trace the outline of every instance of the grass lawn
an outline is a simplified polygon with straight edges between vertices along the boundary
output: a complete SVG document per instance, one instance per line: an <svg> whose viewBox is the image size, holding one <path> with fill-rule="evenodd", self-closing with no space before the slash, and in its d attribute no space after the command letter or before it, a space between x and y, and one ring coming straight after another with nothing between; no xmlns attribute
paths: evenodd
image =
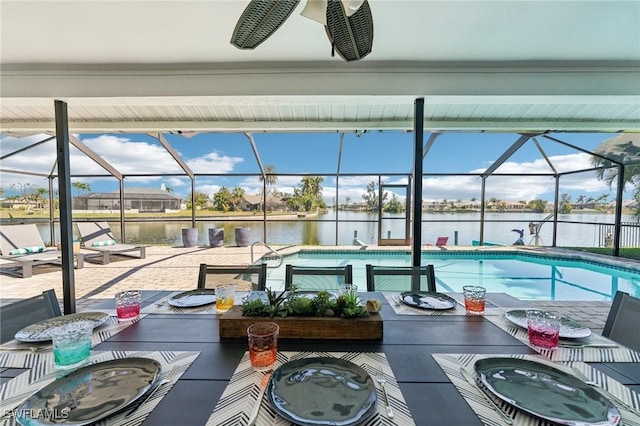
<svg viewBox="0 0 640 426"><path fill-rule="evenodd" d="M573 250L598 254L607 255L612 255L612 249L605 247L562 247L564 248ZM620 257L629 259L640 260L640 247L627 247L623 248L620 248Z"/></svg>

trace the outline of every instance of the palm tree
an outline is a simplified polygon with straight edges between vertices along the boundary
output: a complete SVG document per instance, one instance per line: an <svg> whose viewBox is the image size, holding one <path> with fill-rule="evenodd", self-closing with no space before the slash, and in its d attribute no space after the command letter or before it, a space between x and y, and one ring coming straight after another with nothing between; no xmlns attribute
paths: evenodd
<svg viewBox="0 0 640 426"><path fill-rule="evenodd" d="M319 176L306 176L301 179L301 187L302 193L306 195L310 195L316 198L320 198L322 195L322 188L321 184L324 180L324 178Z"/></svg>
<svg viewBox="0 0 640 426"><path fill-rule="evenodd" d="M240 210L241 205L244 200L245 196L245 190L240 187L236 187L232 189L231 198L233 206L233 210L236 211Z"/></svg>
<svg viewBox="0 0 640 426"><path fill-rule="evenodd" d="M566 214L571 213L572 209L571 200L571 195L567 194L568 193L563 193L560 200L558 212L562 214Z"/></svg>
<svg viewBox="0 0 640 426"><path fill-rule="evenodd" d="M501 200L495 197L491 197L488 201L488 207L496 209L498 208Z"/></svg>
<svg viewBox="0 0 640 426"><path fill-rule="evenodd" d="M277 184L278 178L276 172L275 166L271 165L266 165L264 168L263 174L259 176L260 181L268 187ZM267 197L268 190L262 190L262 200L263 212L266 207Z"/></svg>
<svg viewBox="0 0 640 426"><path fill-rule="evenodd" d="M640 198L640 165L637 161L640 156L640 150L637 145L640 141L640 134L636 133L622 133L612 138L605 140L596 148L594 152L602 156L592 156L591 162L594 167L602 167L595 171L598 179L605 181L611 189L613 184L618 182L618 173L619 169L616 164L625 164L621 185L623 188L629 185L634 187L634 199ZM636 216L640 217L640 210L636 210Z"/></svg>
<svg viewBox="0 0 640 426"><path fill-rule="evenodd" d="M87 192L91 191L91 189L90 185L82 182L77 181L72 184L73 187L76 188L77 192L77 196L79 196L81 192L87 191Z"/></svg>
<svg viewBox="0 0 640 426"><path fill-rule="evenodd" d="M78 207L78 199L80 194L85 191L89 192L92 190L91 189L90 185L79 181L77 181L72 183L72 186L77 190L76 199L76 203L75 205L77 209Z"/></svg>
<svg viewBox="0 0 640 426"><path fill-rule="evenodd" d="M49 192L48 190L42 187L39 187L34 190L33 196L34 200L35 201L38 208L40 208L44 205L45 199Z"/></svg>

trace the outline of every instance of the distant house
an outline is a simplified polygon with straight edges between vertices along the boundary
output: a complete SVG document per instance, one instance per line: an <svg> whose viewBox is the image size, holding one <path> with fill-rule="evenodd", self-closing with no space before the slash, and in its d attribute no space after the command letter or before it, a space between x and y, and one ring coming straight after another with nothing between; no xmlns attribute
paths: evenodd
<svg viewBox="0 0 640 426"><path fill-rule="evenodd" d="M45 208L48 204L48 200L40 201L32 201L28 203L22 198L4 198L0 200L0 207L9 209L14 210L24 210L37 209L41 209Z"/></svg>
<svg viewBox="0 0 640 426"><path fill-rule="evenodd" d="M181 207L181 197L176 196L164 190L147 188L124 188L124 210L138 212L159 212L178 211ZM73 210L98 211L120 211L120 195L119 191L112 191L103 193L90 193L81 195L73 198Z"/></svg>
<svg viewBox="0 0 640 426"><path fill-rule="evenodd" d="M261 195L245 195L244 202L241 206L241 210L254 211L261 211L262 202L263 200ZM276 197L267 196L266 203L266 210L286 210L287 204L282 198Z"/></svg>

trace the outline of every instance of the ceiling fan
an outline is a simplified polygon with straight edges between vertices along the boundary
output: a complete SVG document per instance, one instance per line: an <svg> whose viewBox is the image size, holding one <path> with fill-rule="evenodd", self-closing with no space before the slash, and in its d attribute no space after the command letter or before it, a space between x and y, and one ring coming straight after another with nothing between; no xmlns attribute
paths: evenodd
<svg viewBox="0 0 640 426"><path fill-rule="evenodd" d="M332 57L335 51L347 62L360 60L371 52L373 40L373 23L371 11L368 0L307 0L301 15L323 24L332 49ZM240 49L255 49L278 29L289 17L302 0L251 0L240 17L235 27L230 43Z"/></svg>

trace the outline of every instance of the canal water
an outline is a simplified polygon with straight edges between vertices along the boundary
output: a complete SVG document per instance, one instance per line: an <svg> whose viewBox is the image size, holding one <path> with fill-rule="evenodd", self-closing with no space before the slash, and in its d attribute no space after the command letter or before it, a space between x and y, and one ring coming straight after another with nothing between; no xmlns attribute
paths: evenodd
<svg viewBox="0 0 640 426"><path fill-rule="evenodd" d="M270 220L266 226L268 244L305 245L353 245L354 234L363 244L376 244L378 240L377 214L363 212L339 211L338 218L340 222L336 224L336 212L331 210L325 214L300 218L294 217L290 220ZM523 240L526 245L535 243L535 236L529 233L529 222L540 223L539 245L552 245L553 222L541 222L548 214L524 213L485 213L484 242L512 245L520 235L512 230L522 230L524 234ZM448 245L471 245L472 241L480 238L479 213L423 213L422 244L434 243L439 236L448 236ZM126 222L126 243L161 245L182 245L181 229L192 226L190 221L167 221L163 222ZM197 222L199 245L208 245L208 228L224 228L224 245L235 245L235 227L249 227L249 241L263 241L263 227L260 214L255 221L228 221L216 220ZM599 226L591 224L569 223L558 223L557 246L600 246ZM382 230L382 238L404 238L405 223L402 215L384 215ZM607 214L581 213L558 216L560 220L571 222L591 222L599 224L613 224L615 216ZM38 224L44 242L51 242L48 224ZM115 237L120 240L119 222L110 222ZM635 217L623 214L622 222L634 222ZM336 242L336 225L339 233Z"/></svg>

